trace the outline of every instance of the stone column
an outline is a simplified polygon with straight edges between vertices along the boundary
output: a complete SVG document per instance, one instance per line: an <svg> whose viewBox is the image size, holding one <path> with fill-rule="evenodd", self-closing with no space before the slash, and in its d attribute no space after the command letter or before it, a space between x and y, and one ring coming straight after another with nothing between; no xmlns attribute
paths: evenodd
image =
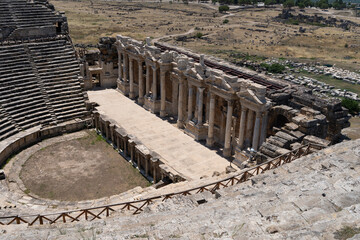
<svg viewBox="0 0 360 240"><path fill-rule="evenodd" d="M127 56L124 52L123 55L123 81L126 82L128 81L128 61Z"/></svg>
<svg viewBox="0 0 360 240"><path fill-rule="evenodd" d="M183 110L183 102L184 88L184 84L182 80L180 80L179 86L179 90L178 107L178 116L177 125L179 128L183 128L184 127Z"/></svg>
<svg viewBox="0 0 360 240"><path fill-rule="evenodd" d="M254 129L253 136L252 147L256 152L258 149L259 140L260 128L260 120L261 114L258 110L256 113L256 116Z"/></svg>
<svg viewBox="0 0 360 240"><path fill-rule="evenodd" d="M126 137L123 138L124 144L124 156L127 157L128 153L128 142L126 138Z"/></svg>
<svg viewBox="0 0 360 240"><path fill-rule="evenodd" d="M229 101L228 99L227 104L227 109L226 124L225 137L223 153L224 157L230 157L231 155L231 126L232 120L233 108L232 101Z"/></svg>
<svg viewBox="0 0 360 240"><path fill-rule="evenodd" d="M147 63L146 65L146 91L145 95L148 96L149 96L150 90L150 67Z"/></svg>
<svg viewBox="0 0 360 240"><path fill-rule="evenodd" d="M130 88L129 97L132 99L134 99L135 95L134 90L134 78L133 59L130 58L129 60L129 64L130 80Z"/></svg>
<svg viewBox="0 0 360 240"><path fill-rule="evenodd" d="M204 88L198 87L197 96L198 94L197 100L198 98L198 109L197 120L197 124L198 126L202 126L203 122L203 94Z"/></svg>
<svg viewBox="0 0 360 240"><path fill-rule="evenodd" d="M138 63L138 73L139 77L138 81L139 83L138 88L139 92L138 103L141 105L145 104L144 103L144 89L143 72L143 64L142 64L143 62L139 60Z"/></svg>
<svg viewBox="0 0 360 240"><path fill-rule="evenodd" d="M193 116L192 107L193 109L192 105L193 99L193 88L190 84L188 88L189 88L188 104L188 121L191 121Z"/></svg>
<svg viewBox="0 0 360 240"><path fill-rule="evenodd" d="M122 81L122 69L123 71L122 62L122 54L119 50L118 55L118 70L119 80Z"/></svg>
<svg viewBox="0 0 360 240"><path fill-rule="evenodd" d="M151 68L153 69L153 77L152 92L153 96L152 96L154 103L157 99L157 74L156 67Z"/></svg>
<svg viewBox="0 0 360 240"><path fill-rule="evenodd" d="M209 117L209 121L208 134L206 142L206 144L208 147L212 147L214 144L214 127L215 109L215 94L211 93L210 94L210 102Z"/></svg>
<svg viewBox="0 0 360 240"><path fill-rule="evenodd" d="M268 113L266 110L263 114L262 118L261 131L259 146L261 146L264 141L266 140L267 128L268 117Z"/></svg>
<svg viewBox="0 0 360 240"><path fill-rule="evenodd" d="M142 156L138 150L137 153L137 157L138 155L137 162L137 166L140 172L141 170L141 158Z"/></svg>
<svg viewBox="0 0 360 240"><path fill-rule="evenodd" d="M176 116L178 112L178 98L179 84L178 80L174 80L173 78L172 83L172 105L171 114L174 116Z"/></svg>
<svg viewBox="0 0 360 240"><path fill-rule="evenodd" d="M247 108L246 108L243 106L242 105L241 112L240 122L239 133L239 138L238 147L239 145L240 149L243 149L244 145L245 128L246 118L246 116Z"/></svg>
<svg viewBox="0 0 360 240"><path fill-rule="evenodd" d="M251 143L251 138L252 138L251 134L253 127L253 123L254 113L253 111L249 109L248 111L247 118L246 130L245 135L245 139L246 147L248 147Z"/></svg>
<svg viewBox="0 0 360 240"><path fill-rule="evenodd" d="M165 80L166 73L165 71L161 71L160 74L160 78L161 96L160 114L160 117L165 117L166 115L166 89L165 84L166 78Z"/></svg>

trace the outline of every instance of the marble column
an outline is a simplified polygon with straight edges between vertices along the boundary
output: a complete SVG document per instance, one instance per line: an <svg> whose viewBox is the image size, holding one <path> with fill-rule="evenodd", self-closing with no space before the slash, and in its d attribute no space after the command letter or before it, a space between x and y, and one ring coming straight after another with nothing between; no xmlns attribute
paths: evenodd
<svg viewBox="0 0 360 240"><path fill-rule="evenodd" d="M165 84L166 78L166 73L165 71L161 71L160 74L160 78L161 96L160 113L160 117L165 117L166 115L166 88Z"/></svg>
<svg viewBox="0 0 360 240"><path fill-rule="evenodd" d="M178 112L178 97L179 87L179 83L178 81L173 79L172 82L172 99L171 114L174 116L176 116Z"/></svg>
<svg viewBox="0 0 360 240"><path fill-rule="evenodd" d="M183 110L183 105L184 85L183 81L180 80L179 87L178 104L178 116L177 125L179 128L183 128L184 127Z"/></svg>
<svg viewBox="0 0 360 240"><path fill-rule="evenodd" d="M144 89L143 72L143 63L142 61L138 61L138 73L139 77L138 82L138 89L139 93L138 102L141 106L142 105L144 104Z"/></svg>
<svg viewBox="0 0 360 240"><path fill-rule="evenodd" d="M261 146L264 141L265 141L267 132L267 127L268 117L268 113L266 110L263 114L262 118L261 131L259 146Z"/></svg>
<svg viewBox="0 0 360 240"><path fill-rule="evenodd" d="M246 116L247 108L246 108L243 106L242 105L241 112L240 122L239 133L239 138L238 147L239 145L240 149L243 149L244 145L245 128L246 118Z"/></svg>
<svg viewBox="0 0 360 240"><path fill-rule="evenodd" d="M128 81L128 61L127 57L125 53L123 53L123 81L126 82Z"/></svg>
<svg viewBox="0 0 360 240"><path fill-rule="evenodd" d="M190 84L188 88L189 88L188 104L188 119L186 120L190 121L192 120L193 114L192 107L193 109L192 105L193 101L193 88Z"/></svg>
<svg viewBox="0 0 360 240"><path fill-rule="evenodd" d="M147 63L146 65L146 91L145 95L148 96L149 96L150 90L150 67Z"/></svg>
<svg viewBox="0 0 360 240"><path fill-rule="evenodd" d="M226 122L225 137L223 153L224 157L230 157L231 155L231 127L233 110L233 106L232 101L227 100L227 111Z"/></svg>
<svg viewBox="0 0 360 240"><path fill-rule="evenodd" d="M118 73L119 77L118 75L120 81L122 81L122 69L123 71L122 62L122 53L120 52L118 52Z"/></svg>
<svg viewBox="0 0 360 240"><path fill-rule="evenodd" d="M258 149L259 140L260 130L260 122L261 114L258 110L256 113L256 117L255 122L253 136L252 147L256 152Z"/></svg>
<svg viewBox="0 0 360 240"><path fill-rule="evenodd" d="M253 111L249 109L248 112L247 117L247 121L245 135L245 141L246 147L249 147L251 143L252 136L253 124L254 124L253 120L254 116L254 112Z"/></svg>
<svg viewBox="0 0 360 240"><path fill-rule="evenodd" d="M135 98L134 87L134 75L133 62L134 60L130 58L129 61L129 65L130 81L130 89L129 96L132 100L133 99Z"/></svg>
<svg viewBox="0 0 360 240"><path fill-rule="evenodd" d="M214 127L215 109L215 94L211 93L210 94L210 98L209 121L208 134L206 142L206 144L208 147L212 147L214 144Z"/></svg>
<svg viewBox="0 0 360 240"><path fill-rule="evenodd" d="M198 87L197 96L198 94L197 100L198 100L197 104L198 102L198 109L197 120L197 124L198 126L202 126L203 124L203 94L204 88Z"/></svg>
<svg viewBox="0 0 360 240"><path fill-rule="evenodd" d="M153 69L153 77L152 92L153 95L152 98L154 102L157 100L157 72L156 67L151 68Z"/></svg>

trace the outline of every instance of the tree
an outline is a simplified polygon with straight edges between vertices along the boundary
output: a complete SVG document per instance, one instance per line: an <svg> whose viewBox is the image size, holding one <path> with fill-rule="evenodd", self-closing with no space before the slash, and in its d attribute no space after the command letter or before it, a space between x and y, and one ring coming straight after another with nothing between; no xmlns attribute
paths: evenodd
<svg viewBox="0 0 360 240"><path fill-rule="evenodd" d="M229 6L225 5L221 5L223 6L219 6L219 11L220 13L225 12L229 10Z"/></svg>
<svg viewBox="0 0 360 240"><path fill-rule="evenodd" d="M332 5L333 5L334 8L338 10L340 10L346 8L346 3L343 2L343 0L335 0Z"/></svg>
<svg viewBox="0 0 360 240"><path fill-rule="evenodd" d="M292 9L290 8L296 5L295 4L294 0L286 0L283 5L284 8Z"/></svg>

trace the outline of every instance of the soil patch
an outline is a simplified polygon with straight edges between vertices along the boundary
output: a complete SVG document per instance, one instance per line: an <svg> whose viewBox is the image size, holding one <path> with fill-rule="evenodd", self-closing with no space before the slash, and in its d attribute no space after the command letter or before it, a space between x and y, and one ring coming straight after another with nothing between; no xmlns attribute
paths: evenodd
<svg viewBox="0 0 360 240"><path fill-rule="evenodd" d="M20 177L27 189L26 193L33 193L40 197L65 201L77 201L94 199L114 195L131 189L137 186L145 187L149 185L149 182L108 144L103 139L93 131L87 131L88 135L85 137L65 142L61 142L42 149L29 158L24 164L20 174Z"/></svg>

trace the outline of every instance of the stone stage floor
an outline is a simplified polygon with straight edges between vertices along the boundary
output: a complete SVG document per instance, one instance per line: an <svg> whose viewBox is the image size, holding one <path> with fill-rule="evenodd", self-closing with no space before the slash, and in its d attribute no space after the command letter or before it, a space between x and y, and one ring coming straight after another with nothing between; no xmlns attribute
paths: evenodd
<svg viewBox="0 0 360 240"><path fill-rule="evenodd" d="M183 176L188 180L197 179L204 176L211 177L215 171L222 173L229 164L228 160L217 154L215 150L210 149L196 141L168 122L151 113L114 89L107 89L103 90L88 91L89 100L100 105L97 108L101 114L105 115L116 122L130 134L134 136L139 140L148 148L160 155L164 162Z"/></svg>

